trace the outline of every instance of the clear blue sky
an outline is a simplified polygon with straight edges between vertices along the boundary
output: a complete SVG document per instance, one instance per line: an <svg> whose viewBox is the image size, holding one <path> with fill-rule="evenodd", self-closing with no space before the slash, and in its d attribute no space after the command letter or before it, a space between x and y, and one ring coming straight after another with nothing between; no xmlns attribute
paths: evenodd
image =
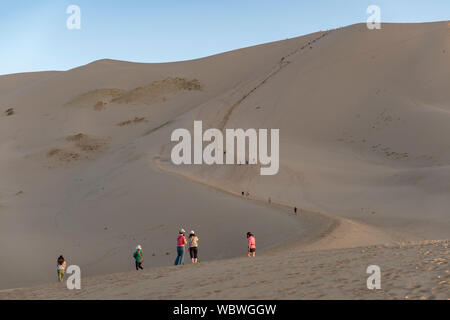
<svg viewBox="0 0 450 320"><path fill-rule="evenodd" d="M224 0L52 0L0 0L0 74L46 70L67 70L100 59L107 58L140 62L160 62L184 60L202 57L230 50L301 35L324 29L339 27L367 20L366 8L372 4L380 6L383 22L416 22L450 20L450 0ZM68 30L65 22L69 16L66 12L67 7L73 4L81 8L81 30Z"/></svg>

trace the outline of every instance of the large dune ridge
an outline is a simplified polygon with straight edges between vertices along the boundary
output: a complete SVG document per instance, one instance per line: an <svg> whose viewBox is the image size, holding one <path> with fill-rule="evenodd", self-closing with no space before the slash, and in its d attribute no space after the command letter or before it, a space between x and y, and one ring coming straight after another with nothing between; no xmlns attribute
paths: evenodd
<svg viewBox="0 0 450 320"><path fill-rule="evenodd" d="M0 298L180 298L187 292L206 298L449 298L448 240L450 219L450 28L447 22L411 24L383 24L382 30L368 30L364 23L182 62L154 64L101 60L70 70L0 76L0 289L40 285L34 290L9 290L0 292ZM276 128L280 130L280 170L276 176L261 176L259 165L173 165L170 159L172 131L179 128L193 129L194 119L203 121L203 128ZM200 239L200 266L166 267L174 262L176 233L180 227L196 231ZM79 265L87 279L85 291L68 294L59 284L45 285L56 280L55 260L62 253L70 264ZM370 263L390 269L383 293L367 293L365 269ZM237 257L246 254L245 232L252 230L257 236L259 256L254 260L256 273L249 278L244 271L252 262ZM138 275L120 272L133 271L132 251L137 244L143 245L145 261L144 284L137 284ZM194 288L205 277L206 290L190 288L187 275L191 273ZM328 279L334 270L342 270L338 279ZM146 288L160 288L151 295Z"/></svg>

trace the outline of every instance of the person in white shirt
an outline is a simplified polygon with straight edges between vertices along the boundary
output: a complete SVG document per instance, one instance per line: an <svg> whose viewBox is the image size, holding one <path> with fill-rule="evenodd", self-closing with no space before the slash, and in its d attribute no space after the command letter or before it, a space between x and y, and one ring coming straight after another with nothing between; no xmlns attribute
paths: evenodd
<svg viewBox="0 0 450 320"><path fill-rule="evenodd" d="M189 251L191 258L193 264L196 264L198 261L198 243L199 239L196 235L194 231L191 231L189 237Z"/></svg>

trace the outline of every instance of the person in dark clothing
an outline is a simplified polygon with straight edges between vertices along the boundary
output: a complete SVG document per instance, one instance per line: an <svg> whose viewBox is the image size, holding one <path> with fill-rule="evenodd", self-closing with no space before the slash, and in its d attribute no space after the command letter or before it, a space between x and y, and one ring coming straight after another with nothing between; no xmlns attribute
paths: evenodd
<svg viewBox="0 0 450 320"><path fill-rule="evenodd" d="M191 230L189 237L189 251L191 258L193 264L199 263L198 262L198 243L199 239L193 230L192 232Z"/></svg>

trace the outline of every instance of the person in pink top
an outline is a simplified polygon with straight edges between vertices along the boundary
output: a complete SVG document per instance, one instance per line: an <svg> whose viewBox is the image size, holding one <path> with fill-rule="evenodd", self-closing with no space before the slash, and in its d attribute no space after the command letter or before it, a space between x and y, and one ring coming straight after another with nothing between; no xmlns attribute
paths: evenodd
<svg viewBox="0 0 450 320"><path fill-rule="evenodd" d="M177 238L177 256L175 260L174 265L183 265L184 263L185 246L187 243L187 241L185 235L185 230L183 229L181 229Z"/></svg>
<svg viewBox="0 0 450 320"><path fill-rule="evenodd" d="M247 233L248 245L248 257L255 257L256 246L255 239L254 235L250 232Z"/></svg>

